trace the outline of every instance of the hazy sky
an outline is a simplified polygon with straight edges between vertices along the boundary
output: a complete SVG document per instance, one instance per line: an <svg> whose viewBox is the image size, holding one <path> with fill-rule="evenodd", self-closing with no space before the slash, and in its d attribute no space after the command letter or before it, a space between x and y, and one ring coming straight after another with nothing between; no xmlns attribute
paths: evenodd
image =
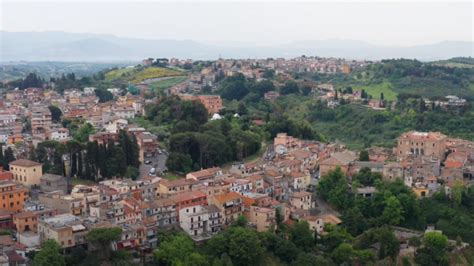
<svg viewBox="0 0 474 266"><path fill-rule="evenodd" d="M403 46L432 43L445 40L473 41L473 5L471 1L463 2L381 2L370 1L360 2L278 2L208 2L196 1L192 2L122 1L73 1L65 0L54 2L37 1L29 2L14 0L0 0L1 6L0 29L10 31L54 31L104 33L127 37L162 39L189 39L205 42L243 43L256 45L281 44L300 40L345 39L364 40L374 44Z"/></svg>

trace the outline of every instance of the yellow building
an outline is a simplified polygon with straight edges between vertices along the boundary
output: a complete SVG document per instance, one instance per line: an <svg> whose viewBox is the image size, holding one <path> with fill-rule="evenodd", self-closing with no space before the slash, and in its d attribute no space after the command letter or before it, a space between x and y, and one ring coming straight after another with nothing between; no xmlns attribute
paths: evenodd
<svg viewBox="0 0 474 266"><path fill-rule="evenodd" d="M9 163L10 171L13 175L13 179L18 182L24 185L29 186L36 185L40 185L40 179L43 174L42 171L42 164L40 163L24 159L19 159Z"/></svg>
<svg viewBox="0 0 474 266"><path fill-rule="evenodd" d="M429 192L428 188L420 186L418 187L413 187L412 189L418 198L419 197L427 197Z"/></svg>

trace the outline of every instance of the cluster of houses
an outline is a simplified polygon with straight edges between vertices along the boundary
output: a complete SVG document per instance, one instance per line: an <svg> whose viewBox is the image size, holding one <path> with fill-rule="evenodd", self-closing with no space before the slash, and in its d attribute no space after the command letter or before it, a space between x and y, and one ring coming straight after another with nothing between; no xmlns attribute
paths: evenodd
<svg viewBox="0 0 474 266"><path fill-rule="evenodd" d="M8 236L10 241L15 243L12 249L4 250L5 257L23 257L28 251L38 249L41 243L49 239L54 239L65 250L79 245L87 248L88 244L85 235L94 228L109 227L120 227L122 231L121 239L113 244L116 249L127 249L146 253L157 246L159 230L180 229L189 234L191 238L198 242L206 240L235 222L242 216L246 217L249 225L260 231L277 230L277 215L281 216L282 222L288 223L303 219L310 223L313 230L323 234L325 223L337 224L341 222L333 213L318 212L313 193L308 191L312 185L312 172L321 150L336 149L335 146L300 140L280 133L275 140L274 150L269 158L262 163L237 163L226 170L216 167L188 173L184 178L172 180L146 175L134 181L129 179L115 179L102 181L97 184L71 186L67 178L62 176L42 173L42 164L21 158L10 163L10 171L2 171L0 207L1 205L0 228L15 231L15 237ZM30 193L31 187L39 187L40 192Z"/></svg>
<svg viewBox="0 0 474 266"><path fill-rule="evenodd" d="M373 148L369 150L369 161L359 161L359 156L342 145L297 139L284 133L277 134L271 146L260 160L248 163L236 163L225 169L215 167L187 173L185 177L172 180L149 175L141 176L138 180L122 179L105 180L96 184L71 186L66 177L44 173L40 163L22 159L11 162L8 171L0 170L0 228L15 231L15 237L7 235L1 237L0 260L27 262L26 252L38 249L41 243L52 238L65 250L78 246L88 247L86 236L91 229L106 227L118 227L122 229L121 240L114 242L114 248L132 250L145 254L157 246L159 232L163 230L181 229L197 242L204 241L236 222L241 216L246 216L249 225L259 231L273 231L277 229L277 220L288 224L302 220L307 221L313 231L324 235L324 224L340 224L338 213L326 207L322 208L314 191L320 178L333 169L339 168L350 178L364 168L380 173L385 181L393 181L399 178L420 197L427 197L444 188L448 194L454 185L467 185L474 180L474 142L450 138L438 132L422 132L410 131L399 136L395 149ZM376 187L359 187L353 190L360 197L371 197L376 191ZM128 128L132 134L143 134L139 129ZM39 193L30 193L31 187L40 187ZM98 136L90 136L96 140Z"/></svg>
<svg viewBox="0 0 474 266"><path fill-rule="evenodd" d="M122 96L118 95L114 101L103 103L99 103L98 97L94 95L95 88L86 88L82 91L73 89L67 90L61 95L55 91L41 88L28 88L24 90L15 90L6 92L5 98L0 100L0 139L3 143L12 145L18 142L30 143L34 145L46 140L66 141L71 138L69 130L61 125L58 121L54 122L49 106L55 106L61 110L64 119L75 120L79 120L85 123L89 123L98 131L99 131L120 119L130 119L143 113L144 100L140 97L129 94ZM28 129L24 128L27 120L31 128L31 135Z"/></svg>
<svg viewBox="0 0 474 266"><path fill-rule="evenodd" d="M275 76L281 76L284 80L292 78L290 73L303 73L307 72L314 73L349 73L353 70L358 69L370 63L366 61L360 61L331 58L309 57L303 56L290 59L279 58L257 59L219 59L215 61L210 65L201 69L197 72L191 74L187 80L169 89L171 94L187 93L190 94L199 94L204 87L208 86L215 89L215 86L220 78L234 76L239 73L248 78L254 79L258 81L265 79L267 71L272 71ZM169 66L181 66L187 64L193 64L192 60L186 60L170 59Z"/></svg>
<svg viewBox="0 0 474 266"><path fill-rule="evenodd" d="M373 172L380 173L384 181L392 182L399 178L420 197L427 197L444 188L449 195L453 186L468 186L474 181L474 143L466 140L451 138L439 132L423 132L411 131L402 134L397 141L397 145L392 151L375 147L369 150L370 161L366 162L357 161L358 158L354 152L346 151L333 153L330 157L319 164L319 172L321 176L338 166L349 178L365 167ZM363 196L370 196L368 192L375 193L375 187L358 188L365 192Z"/></svg>

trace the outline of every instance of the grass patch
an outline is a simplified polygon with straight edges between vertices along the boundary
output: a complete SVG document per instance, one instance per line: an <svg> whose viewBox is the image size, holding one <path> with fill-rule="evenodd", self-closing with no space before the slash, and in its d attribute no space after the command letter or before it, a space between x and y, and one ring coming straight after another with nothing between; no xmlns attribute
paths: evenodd
<svg viewBox="0 0 474 266"><path fill-rule="evenodd" d="M171 125L166 125L158 126L154 125L152 121L148 120L143 117L135 117L137 118L130 119L130 122L139 126L140 127L144 128L152 133L156 135L161 139L168 138L170 134L171 129Z"/></svg>
<svg viewBox="0 0 474 266"><path fill-rule="evenodd" d="M126 82L139 83L145 80L149 79L167 77L185 76L187 73L173 69L160 67L148 67L143 69L131 68L125 68L115 69L105 73L105 77L107 81L112 81L121 80Z"/></svg>
<svg viewBox="0 0 474 266"><path fill-rule="evenodd" d="M181 178L185 178L183 177L171 172L166 172L162 177L168 180L176 180Z"/></svg>
<svg viewBox="0 0 474 266"><path fill-rule="evenodd" d="M93 185L97 183L91 180L78 178L73 178L72 177L71 182L73 186L78 185Z"/></svg>
<svg viewBox="0 0 474 266"><path fill-rule="evenodd" d="M166 68L156 67L148 67L143 70L136 73L128 80L134 83L138 83L148 79L173 76L181 76L184 74L183 73L179 71Z"/></svg>
<svg viewBox="0 0 474 266"><path fill-rule="evenodd" d="M387 100L391 101L396 100L398 93L393 90L393 85L389 82L382 82L382 83L365 86L354 86L353 89L359 91L363 89L370 95L375 99L380 99L380 96L382 92L383 92L385 100Z"/></svg>
<svg viewBox="0 0 474 266"><path fill-rule="evenodd" d="M474 92L474 84L472 83L470 83L469 88L470 91Z"/></svg>
<svg viewBox="0 0 474 266"><path fill-rule="evenodd" d="M177 77L172 77L168 79L160 80L161 81L152 82L150 85L151 88L155 90L161 90L169 88L186 80L188 78L185 76L175 76Z"/></svg>
<svg viewBox="0 0 474 266"><path fill-rule="evenodd" d="M134 68L122 68L118 69L112 70L106 73L105 76L106 80L110 81L113 80L123 78L123 77L133 73L134 72Z"/></svg>

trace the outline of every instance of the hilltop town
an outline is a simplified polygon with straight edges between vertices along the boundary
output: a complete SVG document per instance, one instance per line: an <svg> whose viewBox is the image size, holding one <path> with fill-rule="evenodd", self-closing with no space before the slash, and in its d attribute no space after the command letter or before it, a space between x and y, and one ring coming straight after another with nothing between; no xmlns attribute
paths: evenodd
<svg viewBox="0 0 474 266"><path fill-rule="evenodd" d="M454 135L437 131L420 131L413 125L395 127L397 131L385 135L391 145L378 145L375 137L362 148L331 138L340 134L365 140L366 136L358 132L323 132L316 125L333 121L341 109L347 115L353 115L346 107L370 116L371 123L364 124L378 135L376 125L385 121L400 121L395 116L410 115L414 112L439 114L452 113L450 119L462 113L469 116L470 101L453 95L437 99L414 95L388 98L354 87L341 87L338 78L368 71L375 62L301 56L293 59L237 60L222 59L206 62L160 58L143 60L140 65L100 72L87 81L72 74L44 81L33 73L21 80L6 83L7 90L0 102L0 139L2 143L0 181L3 195L0 202L2 234L0 238L2 245L1 262L22 265L32 262L32 253L43 252L52 239L69 258L79 249L85 252L127 252L135 256L131 261L144 264L164 260L160 252L168 239L164 234L185 235L198 245L207 245L239 226L263 238L267 232L283 238L301 226L309 237L310 246L315 249L319 240L328 251L323 257L342 263L344 259L334 254L339 246L351 242L355 261L381 261L389 257L394 261L413 260L422 251L412 241L432 232L446 233L454 254L468 248L474 240L470 227L461 229L458 224L444 223L447 214L437 214L430 206L446 207L453 203L458 214L469 205L474 177L474 145L467 128L450 129ZM393 253L384 256L377 230L390 235L394 244ZM273 256L288 263L298 258L299 250L289 259L273 250ZM93 236L109 233L113 235L105 245ZM351 241L374 234L367 246ZM335 244L330 244L333 233L346 235ZM322 75L320 81L310 80L308 75ZM338 122L346 130L351 130L349 123ZM305 244L290 242L298 248L304 250ZM240 260L240 255L233 255L232 261Z"/></svg>

